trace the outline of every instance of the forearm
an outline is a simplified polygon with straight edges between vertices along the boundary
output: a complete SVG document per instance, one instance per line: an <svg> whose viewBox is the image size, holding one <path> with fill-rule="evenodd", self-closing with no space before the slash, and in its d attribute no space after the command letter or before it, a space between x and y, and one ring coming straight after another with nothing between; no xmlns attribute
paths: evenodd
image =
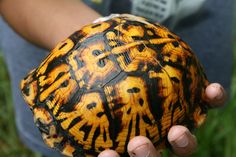
<svg viewBox="0 0 236 157"><path fill-rule="evenodd" d="M78 0L0 0L0 9L1 13L4 18L15 31L22 35L26 39L36 44L48 49L52 49L55 45L57 43L65 38L75 31L79 29L84 25L90 23L95 19L99 17L100 15Z"/></svg>

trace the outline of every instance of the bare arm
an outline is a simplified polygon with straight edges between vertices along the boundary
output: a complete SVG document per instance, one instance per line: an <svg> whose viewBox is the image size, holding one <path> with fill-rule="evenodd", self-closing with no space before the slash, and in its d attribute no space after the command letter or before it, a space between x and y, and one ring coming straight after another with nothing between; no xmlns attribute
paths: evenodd
<svg viewBox="0 0 236 157"><path fill-rule="evenodd" d="M90 23L94 20L100 16L99 14L87 6L79 0L0 0L0 11L5 20L6 20L13 29L25 38L30 41L37 45L41 46L48 49L52 49L55 45L57 43L67 37L75 31L79 29L84 25Z"/></svg>

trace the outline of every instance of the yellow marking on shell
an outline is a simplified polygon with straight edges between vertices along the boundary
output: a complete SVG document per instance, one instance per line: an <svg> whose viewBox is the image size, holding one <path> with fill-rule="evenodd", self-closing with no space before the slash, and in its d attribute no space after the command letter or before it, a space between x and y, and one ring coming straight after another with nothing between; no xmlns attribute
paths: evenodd
<svg viewBox="0 0 236 157"><path fill-rule="evenodd" d="M106 38L109 40L117 39L115 38L117 37L115 33L111 31L110 31L106 33Z"/></svg>
<svg viewBox="0 0 236 157"><path fill-rule="evenodd" d="M47 79L45 75L43 75L38 78L39 83L43 82ZM42 88L40 88L40 92L41 92L45 89Z"/></svg>
<svg viewBox="0 0 236 157"><path fill-rule="evenodd" d="M56 115L59 109L62 105L67 103L69 100L72 93L73 95L77 86L77 82L74 80L70 79L69 81L68 79L68 84L67 86L62 88L62 87L55 91L55 93L56 99L54 99L58 101L55 101L55 105L56 105L54 109L53 110L53 114Z"/></svg>
<svg viewBox="0 0 236 157"><path fill-rule="evenodd" d="M99 68L97 65L98 60L104 57L104 53L103 55L102 53L103 57L99 56L101 55L95 56L92 54L93 50L97 50L104 51L105 47L105 45L103 41L96 41L96 45L95 43L92 43L88 45L79 52L81 60L83 60L83 61L86 66L87 67L83 67L77 71L76 72L77 80L80 80L82 76L83 76L85 71L92 72L96 72L96 70L100 69L100 71L104 69ZM112 64L111 62L107 64Z"/></svg>
<svg viewBox="0 0 236 157"><path fill-rule="evenodd" d="M174 114L173 112L173 116L171 111L172 109L171 107L171 110L165 113L165 116L161 119L162 127L162 134L163 136L166 135L166 129L170 129L171 125L175 125L177 121L182 121L186 113L186 111L182 110L178 109L180 108L175 109ZM173 124L171 124L171 120L173 117Z"/></svg>
<svg viewBox="0 0 236 157"><path fill-rule="evenodd" d="M180 45L184 48L186 49L190 49L191 51L191 49L184 41L180 41Z"/></svg>
<svg viewBox="0 0 236 157"><path fill-rule="evenodd" d="M132 62L131 62L132 64L135 57L142 55L137 49L137 46L142 44L145 42L143 41L137 41L139 42L134 42L130 43L120 46L118 46L112 49L112 53L115 54L120 54L126 52L127 52ZM127 71L126 66L127 66L125 62L125 58L124 57L126 56L121 55L117 57L117 60L122 69L126 69ZM137 69L138 64L135 64L134 62L134 65L130 65L130 72L132 68L133 72L136 68ZM153 53L153 50L152 51Z"/></svg>
<svg viewBox="0 0 236 157"><path fill-rule="evenodd" d="M89 36L95 35L95 34L103 32L110 27L110 24L107 22L101 22L99 23L91 24L86 26L82 28L82 32L84 32L86 34L85 39ZM97 25L99 24L101 25L95 28L92 27L96 25Z"/></svg>
<svg viewBox="0 0 236 157"><path fill-rule="evenodd" d="M208 82L201 77L198 77L199 73L198 69L194 66L199 63L192 63L186 67L186 57L190 56L194 60L195 58L192 53L187 44L177 39L180 39L165 28L156 26L138 17L132 16L121 15L125 19L117 18L113 18L120 23L117 27L122 33L117 36L112 32L105 35L108 39L115 39L125 44L124 46L117 45L112 51L113 55L109 52L105 52L104 43L101 39L93 42L84 44L66 58L72 68L70 72L75 72L75 78L62 78L66 80L78 79L70 84L74 86L83 86L92 87L95 82L103 81L110 74L119 72L110 57L114 57L113 54L117 54L120 66L124 72L138 70L138 64L143 63L142 72L148 70L147 65L161 66L161 72L147 71L149 78L158 78L157 88L159 89L157 95L165 99L162 104L156 105L162 105L163 115L161 119L162 129L161 135L166 137L166 131L170 126L172 116L173 104L179 101L182 108L176 108L173 114L173 119L174 125L177 120L182 121L185 115L188 114L189 105L198 105L193 103L196 99L195 93L201 84L200 80L205 86ZM125 80L118 82L113 86L105 86L104 88L109 108L112 109L118 106L114 105L125 104L111 113L113 118L121 118L122 133L120 132L117 140L118 144L117 151L121 153L125 151L124 147L128 131L128 125L132 122L131 139L135 134L135 125L138 114L140 118L139 125L141 135L146 135L145 129L147 129L154 142L159 140L159 135L155 120L151 114L147 100L148 94L145 83L141 78L128 76ZM96 129L100 127L100 133L95 142L96 151L100 152L99 148L112 148L114 145L109 137L108 122L106 115L100 115L100 118L95 115L104 111L99 93L83 93L80 101L75 106L74 111L70 112L61 112L56 120L62 120L61 125L70 136L75 138L86 149L90 151L94 134ZM69 95L73 95L74 88L60 87L59 85L64 80L59 80L44 90L43 88L39 89L33 85L35 81L29 85L30 92L30 96L25 98L32 105L36 93L40 93L41 100L45 100L50 109L54 108L53 114L56 114L63 103L68 101ZM150 43L155 45L162 44L164 45L161 53L164 61L176 63L186 68L188 72L187 77L193 79L187 90L193 91L188 105L185 99L183 89L188 87L183 87L182 72L171 66L162 66L156 58L156 55L151 48L145 47L140 53L137 47L142 44L145 45ZM59 44L57 47L41 65L37 72L36 78L42 87L53 80L46 80L45 74L49 63L53 62L54 58L63 57L73 47L74 43L70 43L58 50L64 43ZM145 28L151 28L161 39L153 39L142 41L135 41L130 35L142 36L142 30L136 26L128 26L129 32L122 28L123 23L132 24L132 21L139 21L145 24ZM101 26L97 23L84 27L81 32L84 37L79 41L80 43L95 34L104 35L106 29L111 26L111 21L101 23ZM204 120L206 115L202 113L201 108L198 106L191 116L195 122L195 127L199 126ZM59 137L54 139L42 132L43 137L49 145L53 147L55 143L60 143L63 137ZM86 133L79 129L83 126L92 126L87 139L83 141ZM118 54L127 52L132 62L125 66L124 56ZM133 88L130 86L135 86L140 89L140 93L127 93L127 88ZM40 110L35 116L45 119L49 113L44 113ZM145 115L149 117L153 125L146 124L141 117ZM78 117L82 117L75 125L68 129L73 120ZM105 62L105 66L101 67L96 64L101 58ZM97 106L90 109L86 106L91 102L96 102ZM97 56L92 54L92 50L99 50L103 52ZM175 49L171 42L178 41L180 46ZM50 128L50 134L55 134L56 128L52 125ZM143 98L143 106L139 105L138 99ZM68 147L68 155L72 154L73 148ZM76 59L84 63L80 68ZM103 135L104 131L108 139L105 143ZM109 45L115 45L116 42L111 41ZM204 97L204 89L202 89L202 97ZM47 99L54 95L53 100ZM153 32L147 31L150 36ZM170 80L174 77L179 80ZM179 58L184 59L178 63ZM129 115L128 113L129 107L131 109ZM85 77L85 82L83 75L89 75ZM175 39L170 38L171 34ZM111 93L115 91L116 95Z"/></svg>
<svg viewBox="0 0 236 157"><path fill-rule="evenodd" d="M58 110L61 106L63 104L64 104L69 101L69 99L71 95L72 94L73 94L76 88L77 84L75 80L70 79L69 81L68 79L68 85L65 87L59 89L55 91L53 98L51 95L51 98L51 99L46 101L47 107L48 105L49 109L52 109L54 106L55 108L53 109L53 113L56 114ZM46 96L49 97L50 95Z"/></svg>
<svg viewBox="0 0 236 157"><path fill-rule="evenodd" d="M171 66L167 65L163 67L163 71L165 71L165 74L169 76L170 78L169 79L172 77L174 77L178 79L178 81L179 79L181 84L182 77L181 79L182 74L183 73L179 70Z"/></svg>
<svg viewBox="0 0 236 157"><path fill-rule="evenodd" d="M157 78L159 76L158 73L157 73L154 71L149 71L149 78Z"/></svg>
<svg viewBox="0 0 236 157"><path fill-rule="evenodd" d="M146 43L147 45L147 41L143 41L139 40L141 41L131 42L133 43L128 43L124 45L122 45L118 47L113 48L111 52L115 54L119 54L124 52L128 50L133 47L135 47L139 45L144 44Z"/></svg>
<svg viewBox="0 0 236 157"><path fill-rule="evenodd" d="M104 41L100 40L101 41L96 41L96 45L95 43L91 43L87 45L86 44L86 48L82 48L82 50L78 53L81 60L83 60L84 65L86 65L75 71L75 76L78 81L81 81L83 78L84 74L88 73L87 74L89 78L89 82L87 84L87 88L91 88L89 87L95 82L99 80L103 80L108 75L111 73L115 72L117 73L119 69L118 69L113 61L109 59L109 56L111 53L112 52L104 51L105 47L105 45ZM102 67L99 66L98 63L100 59L104 59L105 63L106 64ZM93 52L94 50L98 50L102 51L102 53L98 55L94 55Z"/></svg>
<svg viewBox="0 0 236 157"><path fill-rule="evenodd" d="M147 29L147 34L151 36L155 35L154 34L152 31L148 30Z"/></svg>
<svg viewBox="0 0 236 157"><path fill-rule="evenodd" d="M56 95L56 100L58 100L57 102L55 102L55 104L52 105L51 103L50 107L54 106L54 109L53 109L53 115L56 115L59 109L62 106L62 100L61 97L58 94ZM61 95L62 96L62 95ZM59 100L58 99L59 99Z"/></svg>
<svg viewBox="0 0 236 157"><path fill-rule="evenodd" d="M117 35L116 39L117 39L124 42L125 43L130 43L134 42L134 39L132 38L133 36L140 37L140 38L144 36L144 31L142 27L141 26L137 26L131 25L127 26L127 29L123 29L123 24L119 24L121 25L116 26L114 29L118 31L119 34ZM124 21L123 23L125 23Z"/></svg>
<svg viewBox="0 0 236 157"><path fill-rule="evenodd" d="M150 136L153 137L153 142L155 142L159 140L158 130L155 124L152 125L146 124L142 118L143 115L147 116L151 121L155 121L155 120L149 108L148 102L148 98L145 83L141 78L135 77L127 77L126 79L115 85L114 89L116 90L116 95L117 95L115 99L119 101L116 105L119 104L126 104L118 110L114 110L114 115L119 116L120 111L122 113L121 122L122 129L118 135L116 142L118 142L118 146L116 150L116 151L121 152L125 151L124 150L125 142L126 138L128 135L128 130L131 120L132 122L132 128L130 138L131 140L135 135L136 116L139 115L140 119L139 123L140 135L146 136L146 130L150 131ZM141 90L137 93L129 93L126 91L135 87ZM141 106L139 100L141 99L143 100L143 104ZM109 104L110 108L113 108L115 104ZM127 113L129 109L131 109L130 113ZM109 88L105 91L109 92Z"/></svg>
<svg viewBox="0 0 236 157"><path fill-rule="evenodd" d="M72 121L79 116L80 116L80 113L76 111L71 112L67 113L63 112L59 113L59 117L58 115L57 120L65 120L61 122L61 125L64 130L67 130Z"/></svg>
<svg viewBox="0 0 236 157"><path fill-rule="evenodd" d="M123 19L118 17L116 17L112 19L119 24L120 26L121 24L126 22L127 21Z"/></svg>
<svg viewBox="0 0 236 157"><path fill-rule="evenodd" d="M200 107L198 106L199 107L195 108L195 110L193 114L194 121L195 123L194 122L194 127L197 128L202 125L205 121L206 117L206 114L201 113L202 111Z"/></svg>
<svg viewBox="0 0 236 157"><path fill-rule="evenodd" d="M87 114L82 114L82 121L81 122L85 121L87 126L88 125L92 126L92 128L88 136L88 139L85 141L83 141L84 147L86 149L90 149L91 147L92 139L94 135L94 133L97 127L100 126L100 133L96 141L95 142L96 151L100 151L97 149L100 147L104 148L108 148L112 146L112 141L111 141L108 128L109 128L109 123L107 118L105 115L105 114L99 118L95 115L100 112L105 112L103 108L103 105L99 94L97 93L90 93L83 96L81 102L83 102L83 105L77 105L77 110L79 110L82 112L80 113L85 113ZM97 106L89 110L87 109L87 105L85 104L90 104L94 102L95 102ZM106 131L106 135L107 139L108 140L104 141L103 136L104 129ZM77 130L76 134L78 132Z"/></svg>
<svg viewBox="0 0 236 157"><path fill-rule="evenodd" d="M119 40L126 44L129 43L130 43L134 42L134 38L133 40L132 36L124 35L123 36L119 36L118 39Z"/></svg>
<svg viewBox="0 0 236 157"><path fill-rule="evenodd" d="M163 111L163 115L161 119L162 129L162 135L165 136L166 134L165 130L170 128L171 126L171 118L173 118L173 124L177 124L175 123L179 120L180 122L184 117L186 112L188 112L187 107L187 103L180 99L184 97L183 90L178 90L184 88L182 82L182 77L181 79L182 73L173 67L169 66L164 66L161 73L157 73L153 71L149 71L149 77L152 78L159 78L159 85L158 89L159 89L158 95L165 98L165 99L162 104ZM173 117L172 116L173 104L175 104L179 99L182 109L176 108ZM176 78L180 81L178 85L176 85L172 80L171 82L171 77L175 77Z"/></svg>
<svg viewBox="0 0 236 157"><path fill-rule="evenodd" d="M65 73L69 72L70 68L69 65L65 64L61 64L59 65L50 71L51 72L47 74L49 75L45 76L46 75L39 76L39 85L42 87L46 85L51 85L55 80L60 73Z"/></svg>
<svg viewBox="0 0 236 157"><path fill-rule="evenodd" d="M146 63L141 70L142 71L144 72L148 70L148 67Z"/></svg>
<svg viewBox="0 0 236 157"><path fill-rule="evenodd" d="M161 44L175 41L175 39L163 38L161 39L151 39L148 41L141 40L129 43L126 44L118 47L116 47L112 49L112 53L117 54L122 53L134 47L136 48L139 45L145 44L144 45L151 43L152 44ZM145 51L149 54L148 52L151 50L151 51L155 51L149 48L147 52L147 50ZM143 55L148 55L144 53L143 53Z"/></svg>
<svg viewBox="0 0 236 157"><path fill-rule="evenodd" d="M84 120L80 122L75 124L71 129L70 127L69 134L71 134L74 138L75 136L76 141L77 139L79 144L83 144L85 146L82 148L87 149L91 149L92 140L91 139L87 139L85 143L83 140L83 139L85 135L86 134L82 131L79 131L79 130L82 126L87 125L88 127L88 125L85 120ZM80 112L80 116L82 116L81 114ZM88 144L88 146L85 145ZM95 131L94 129L93 132Z"/></svg>
<svg viewBox="0 0 236 157"><path fill-rule="evenodd" d="M156 63L156 59L155 59L157 56L157 52L152 49L147 47L142 50L144 51L140 52L137 48L138 47L132 47L134 48L130 48L130 57L134 59L143 60L147 62Z"/></svg>
<svg viewBox="0 0 236 157"><path fill-rule="evenodd" d="M82 88L85 84L85 82L83 80L79 82L79 87Z"/></svg>
<svg viewBox="0 0 236 157"><path fill-rule="evenodd" d="M73 47L74 46L74 42L70 39L69 38L64 41L58 44L51 52L44 61L40 64L39 69L37 69L37 77L44 74L45 73L49 63L53 61L56 58L61 57L68 53ZM67 44L64 46L62 45Z"/></svg>
<svg viewBox="0 0 236 157"><path fill-rule="evenodd" d="M143 69L141 70L145 70L145 68L147 68L146 64L149 63L153 63L151 64L156 65L158 64L156 58L155 60L157 53L155 51L148 47L144 48L142 52L138 52L140 51L136 48L138 47L130 47L129 50L129 57L131 61L130 64L126 65L124 56L122 56L122 55L117 58L117 62L118 61L121 68L126 72L137 71L139 67L140 63L144 63L145 65Z"/></svg>
<svg viewBox="0 0 236 157"><path fill-rule="evenodd" d="M114 87L112 86L106 86L103 88L106 96L107 102L109 106L109 108L113 108L114 106L115 105L113 100L117 97L116 96L112 96L112 94L111 94L114 89ZM115 113L111 112L110 113L113 119L115 116L114 114Z"/></svg>
<svg viewBox="0 0 236 157"><path fill-rule="evenodd" d="M87 68L82 68L79 70L75 71L75 76L76 80L81 81L84 75L87 71Z"/></svg>
<svg viewBox="0 0 236 157"><path fill-rule="evenodd" d="M52 126L53 119L49 112L46 109L42 108L35 108L33 109L34 117L34 121L37 122L35 121L40 121L42 124L47 125L48 125L48 129L49 133L48 134L44 133L42 133L42 136L44 141L49 147L53 148L55 143L59 143L62 142L63 138L63 137L57 135L57 131L55 126L53 124ZM39 127L41 127L40 125Z"/></svg>
<svg viewBox="0 0 236 157"><path fill-rule="evenodd" d="M29 86L27 87L29 91L28 95L26 95L23 93L24 98L27 103L30 107L31 108L35 105L34 100L37 95L38 90L37 85L37 81L34 81L29 84L28 85L28 81L27 80L23 80L21 83L21 89L23 89L23 86Z"/></svg>
<svg viewBox="0 0 236 157"><path fill-rule="evenodd" d="M28 77L26 77L22 80L21 80L20 84L20 88L22 91L23 97L25 101L26 101L30 108L35 105L34 102L34 100L37 95L37 93L39 89L37 87L37 81L32 80L34 79L33 76L35 72L35 69L34 69L32 70L31 70L27 76ZM28 90L28 93L26 90L26 94L25 92L25 89Z"/></svg>
<svg viewBox="0 0 236 157"><path fill-rule="evenodd" d="M107 52L103 52L103 53L96 57L95 61L97 62L102 59L110 55L112 53L108 51Z"/></svg>
<svg viewBox="0 0 236 157"><path fill-rule="evenodd" d="M175 41L175 39L167 38L158 38L154 39L151 39L148 41L152 44L161 44Z"/></svg>
<svg viewBox="0 0 236 157"><path fill-rule="evenodd" d="M33 110L35 122L36 120L40 120L40 122L47 125L48 124L52 122L53 120L53 119L50 114L46 109L42 108L34 108Z"/></svg>
<svg viewBox="0 0 236 157"><path fill-rule="evenodd" d="M197 128L202 125L205 121L207 115L204 113L202 113L202 110L198 104L193 104L197 102L194 101L196 95L194 94L192 94L190 99L191 101L191 105L192 103L195 107L196 106L193 113L192 114L194 115L192 115L194 122L194 127ZM190 72L188 76L189 77L193 78L198 75L200 75L197 70L195 66L194 65L194 64L189 67L189 72ZM197 91L197 88L199 88L199 80L200 82L199 78L194 78L196 79L193 79L190 86L189 85L190 90L195 91ZM201 91L201 96L204 102L206 100L205 95L205 88L202 88ZM203 83L205 87L209 84L209 83L206 79Z"/></svg>
<svg viewBox="0 0 236 157"><path fill-rule="evenodd" d="M153 27L156 33L157 34L162 37L165 38L170 38L167 36L171 34L172 35L168 29L164 27L160 26L162 27L154 27L156 26Z"/></svg>
<svg viewBox="0 0 236 157"><path fill-rule="evenodd" d="M81 59L80 53L81 49L80 47L79 49L72 52L71 55L68 56L68 62L71 66L73 71L74 71L78 70L79 66L78 68L78 64L76 60L81 60L79 61L83 62Z"/></svg>
<svg viewBox="0 0 236 157"><path fill-rule="evenodd" d="M70 77L70 73L66 73L62 76L52 84L51 85L51 86L46 89L40 94L39 99L42 103L49 95L57 90L57 88L59 88L63 82L69 79Z"/></svg>
<svg viewBox="0 0 236 157"><path fill-rule="evenodd" d="M146 19L143 17L139 17L134 15L126 14L121 14L120 16L122 18L117 18L119 17L117 17L113 19L118 19L124 21L122 22L131 21L136 21L149 25L153 25L154 27L154 25L148 22L147 19ZM123 18L125 18L123 19L120 19ZM124 19L126 19L125 21Z"/></svg>
<svg viewBox="0 0 236 157"><path fill-rule="evenodd" d="M163 60L167 62L171 62L179 64L185 67L186 65L186 63L184 59L185 55L184 57L182 53L181 52L183 51L177 51L177 49L172 49L174 50L171 50L169 54L171 55L169 56L165 56L164 55ZM177 60L180 59L184 61L180 62Z"/></svg>
<svg viewBox="0 0 236 157"><path fill-rule="evenodd" d="M195 68L192 64L191 66L190 64L189 69L188 77L191 77L192 78L200 74L196 71L196 66ZM196 91L197 88L199 88L198 85L199 80L197 78L193 80L192 81L189 87L192 91ZM191 95L191 100L194 100L195 95L193 95L195 94ZM202 92L204 92L203 90Z"/></svg>
<svg viewBox="0 0 236 157"><path fill-rule="evenodd" d="M119 61L119 65L122 69L126 69L127 65L125 64L125 60L124 56L120 56L118 57L117 58L118 63Z"/></svg>
<svg viewBox="0 0 236 157"><path fill-rule="evenodd" d="M122 28L123 26L121 25L119 25L114 28L115 29L119 31L126 36L136 36L143 37L144 35L144 31L143 27L139 26L130 25L126 28L128 29L126 30Z"/></svg>
<svg viewBox="0 0 236 157"><path fill-rule="evenodd" d="M63 150L62 151L63 155L66 155L68 157L73 157L73 153L75 150L75 148L68 143L66 143Z"/></svg>
<svg viewBox="0 0 236 157"><path fill-rule="evenodd" d="M110 40L109 45L113 47L117 46L117 42L115 41L111 41Z"/></svg>
<svg viewBox="0 0 236 157"><path fill-rule="evenodd" d="M100 117L97 116L98 113L100 113L104 112L102 99L100 97L99 93L89 93L82 95L81 99L79 103L75 105L75 110L69 113L64 113L63 111L57 119L61 119L65 120L61 123L62 128L66 130L67 130L69 126L73 119L80 117L82 119L81 120L69 129L69 132L79 143L84 145L84 149L88 149L87 150L91 149L93 138L95 131L99 126L100 130L100 133L98 137L95 142L96 151L100 152L99 151L98 149L99 147L106 148L111 148L112 144L112 140L110 138L109 132L108 127L109 129L109 123L107 118L105 114ZM88 134L88 138L84 141L83 138L84 140L85 133L79 129L84 125L87 126L91 126L91 130ZM89 110L88 105L92 103L96 103L96 105L92 107ZM103 138L103 134L105 130L106 138L107 136L106 142Z"/></svg>
<svg viewBox="0 0 236 157"><path fill-rule="evenodd" d="M172 52L176 54L178 54L182 52L183 51L181 47L174 47L171 42L170 43L166 43L164 47L162 49L162 54L164 55L168 53ZM175 42L179 42L178 41L174 39ZM186 54L182 54L180 55L184 55Z"/></svg>
<svg viewBox="0 0 236 157"><path fill-rule="evenodd" d="M178 97L177 94L178 93L174 88L172 80L171 82L171 77L175 77L181 81L181 78L179 78L181 73L179 72L174 68L169 66L164 66L166 67L162 67L162 72L155 73L157 72L151 71L149 73L149 77L152 78L161 78L161 80L159 80L159 85L161 85L161 87L159 87L161 91L159 93L161 97L169 97L175 99ZM171 99L170 101L169 103L171 103ZM168 101L167 104L168 105Z"/></svg>
<svg viewBox="0 0 236 157"><path fill-rule="evenodd" d="M60 136L57 135L57 133L56 129L54 125L50 125L52 126L49 126L49 134L42 133L42 136L44 141L49 147L53 148L56 146L54 145L62 142L64 137Z"/></svg>
<svg viewBox="0 0 236 157"><path fill-rule="evenodd" d="M46 101L46 103L49 108L50 109L51 109L55 106L58 101L58 98L60 98L56 95L53 100L50 100ZM59 104L61 102L60 100Z"/></svg>

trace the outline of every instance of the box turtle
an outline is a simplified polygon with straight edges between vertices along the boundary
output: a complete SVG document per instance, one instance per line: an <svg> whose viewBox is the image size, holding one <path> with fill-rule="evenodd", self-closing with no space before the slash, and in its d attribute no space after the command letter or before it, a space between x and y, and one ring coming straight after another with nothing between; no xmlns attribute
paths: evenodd
<svg viewBox="0 0 236 157"><path fill-rule="evenodd" d="M135 136L142 135L148 137L158 149L168 145L167 138L167 134L170 127L177 124L186 126L191 130L201 125L204 121L206 116L207 110L206 100L204 96L204 92L208 82L202 67L194 54L187 44L176 35L164 27L159 24L153 23L141 17L127 14L120 14L122 15L111 16L106 20L87 25L56 46L38 68L31 71L21 83L21 88L23 96L33 113L35 124L39 129L46 144L50 147L60 150L63 155L77 157L90 156L96 156L102 151L106 149L111 149L115 150L122 156L127 156L127 143Z"/></svg>

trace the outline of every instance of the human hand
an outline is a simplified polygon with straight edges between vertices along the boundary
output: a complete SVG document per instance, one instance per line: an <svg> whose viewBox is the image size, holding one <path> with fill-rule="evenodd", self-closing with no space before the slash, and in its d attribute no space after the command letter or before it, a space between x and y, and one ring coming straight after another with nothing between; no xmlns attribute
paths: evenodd
<svg viewBox="0 0 236 157"><path fill-rule="evenodd" d="M197 141L195 136L191 134L191 133L186 127L178 125L174 126L172 126L168 134L168 140L171 145L173 150L176 155L181 156L188 156L193 153L196 149L197 145ZM128 145L128 152L131 157L161 157L161 153L155 149L155 148L149 139L145 137L141 136L137 136L130 141ZM205 91L206 97L210 105L209 107L211 108L223 106L226 100L226 93L224 89L220 84L216 83L209 84ZM98 157L119 157L118 153L112 150L106 150L101 153L100 153Z"/></svg>

